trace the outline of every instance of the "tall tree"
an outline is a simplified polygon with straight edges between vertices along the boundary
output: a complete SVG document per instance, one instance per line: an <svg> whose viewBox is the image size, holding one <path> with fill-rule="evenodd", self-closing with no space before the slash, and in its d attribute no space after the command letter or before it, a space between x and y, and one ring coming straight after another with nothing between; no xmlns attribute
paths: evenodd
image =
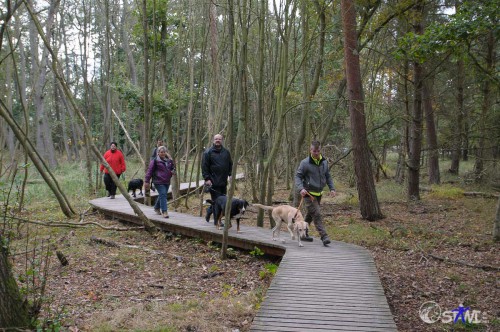
<svg viewBox="0 0 500 332"><path fill-rule="evenodd" d="M496 37L493 31L489 31L486 37L485 44L485 69L486 73L481 74L484 78L481 91L482 95L481 111L479 121L479 138L476 151L476 158L474 166L474 173L476 182L480 182L484 180L485 160L492 149L489 142L487 144L489 134L487 129L489 125L490 112L493 100L493 94L494 88L493 83L490 77L494 70L495 62L496 58L495 53Z"/></svg>
<svg viewBox="0 0 500 332"><path fill-rule="evenodd" d="M2 294L2 298L0 301L0 327L9 331L20 331L29 329L30 321L27 308L24 304L15 278L14 278L8 258L6 247L3 245L4 239L0 233L0 243L3 243L0 247L0 294Z"/></svg>
<svg viewBox="0 0 500 332"><path fill-rule="evenodd" d="M52 131L49 122L50 117L46 108L45 97L47 93L47 89L48 61L48 54L47 50L43 48L41 59L39 56L39 43L36 28L31 21L30 30L30 48L32 57L31 66L31 76L34 80L33 93L32 97L35 110L36 146L37 150L43 157L46 162L53 168L57 166L57 161L55 156L54 145L52 137ZM46 35L50 42L52 35L52 28L58 9L60 1L58 0L52 2L49 8L48 15L45 22ZM33 6L32 0L27 0L27 5Z"/></svg>
<svg viewBox="0 0 500 332"><path fill-rule="evenodd" d="M214 134L222 129L221 123L218 120L217 112L220 112L219 108L221 100L220 99L221 90L220 83L220 69L219 62L218 33L217 26L218 18L216 1L210 1L209 8L209 31L211 70L210 81L210 89L208 107L207 132ZM207 135L210 137L214 135Z"/></svg>
<svg viewBox="0 0 500 332"><path fill-rule="evenodd" d="M413 102L413 106L411 115L409 137L408 181L408 198L411 200L420 200L420 191L419 187L420 181L420 169L423 122L422 99L422 94L424 75L423 70L423 66L420 62L420 59L413 59L413 83L414 89ZM424 30L423 25L423 16L424 4L423 0L418 0L413 10L414 18L413 28L416 35L422 35Z"/></svg>
<svg viewBox="0 0 500 332"><path fill-rule="evenodd" d="M342 23L344 36L344 47L345 65L349 103L349 108L351 127L351 135L353 154L353 159L362 218L372 221L383 218L378 201L370 161L370 155L367 137L361 76L357 34L356 29L356 13L354 1L350 0L341 0Z"/></svg>
<svg viewBox="0 0 500 332"><path fill-rule="evenodd" d="M143 39L144 48L143 52L144 74L143 98L144 98L143 104L144 124L143 128L142 141L142 151L144 160L149 162L149 151L150 141L149 141L151 125L151 114L152 112L150 104L149 95L149 78L150 74L149 65L149 26L148 17L147 0L142 0L142 12L141 10L142 17ZM145 169L148 167L148 163L146 162Z"/></svg>
<svg viewBox="0 0 500 332"><path fill-rule="evenodd" d="M456 77L456 92L457 110L455 115L457 132L454 132L452 138L451 164L450 165L449 172L458 176L459 170L462 147L465 154L466 147L462 145L465 144L465 132L464 121L465 117L464 94L464 72L465 72L463 59L459 59L456 64L457 68Z"/></svg>
<svg viewBox="0 0 500 332"><path fill-rule="evenodd" d="M435 121L434 109L432 105L432 99L428 80L426 80L423 85L422 91L423 97L423 104L425 116L427 139L428 161L428 168L429 184L440 184L440 175L439 164L438 145Z"/></svg>
<svg viewBox="0 0 500 332"><path fill-rule="evenodd" d="M265 62L264 58L266 45L265 42L265 26L267 10L267 0L260 0L258 23L259 42L258 47L258 71L257 94L257 108L256 112L257 138L257 148L258 174L257 178L259 182L260 191L258 195L258 202L264 202L265 196L265 189L262 189L266 187L266 178L262 174L264 167L264 162L265 158L264 151L265 150L264 135L265 130L264 123L264 86L265 76L264 72ZM264 210L260 208L257 217L257 226L263 227L264 223Z"/></svg>

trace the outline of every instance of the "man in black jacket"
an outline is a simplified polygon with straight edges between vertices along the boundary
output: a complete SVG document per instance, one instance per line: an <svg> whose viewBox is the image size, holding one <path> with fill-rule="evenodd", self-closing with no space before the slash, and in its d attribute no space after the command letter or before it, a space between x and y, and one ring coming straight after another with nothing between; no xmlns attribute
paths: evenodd
<svg viewBox="0 0 500 332"><path fill-rule="evenodd" d="M215 201L220 195L226 195L228 179L230 182L233 163L231 157L230 152L222 146L223 138L222 134L215 134L213 141L213 145L204 151L202 162L202 175L205 181L205 187L209 189L212 201ZM209 222L212 211L211 205L207 210L207 213L205 218L207 222Z"/></svg>

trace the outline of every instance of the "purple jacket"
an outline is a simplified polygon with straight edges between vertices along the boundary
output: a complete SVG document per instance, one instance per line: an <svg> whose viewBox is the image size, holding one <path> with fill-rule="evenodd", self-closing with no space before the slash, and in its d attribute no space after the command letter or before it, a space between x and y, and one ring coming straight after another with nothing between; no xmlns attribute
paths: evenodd
<svg viewBox="0 0 500 332"><path fill-rule="evenodd" d="M149 183L152 177L153 179L153 183L156 184L169 185L172 176L175 171L175 165L172 159L167 158L163 160L159 157L154 158L156 159L151 160L146 173L145 178L145 183Z"/></svg>

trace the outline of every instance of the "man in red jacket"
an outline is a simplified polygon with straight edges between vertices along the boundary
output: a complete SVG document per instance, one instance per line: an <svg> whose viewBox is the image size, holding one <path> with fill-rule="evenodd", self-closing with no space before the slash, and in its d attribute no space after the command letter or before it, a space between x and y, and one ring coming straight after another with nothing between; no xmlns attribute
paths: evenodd
<svg viewBox="0 0 500 332"><path fill-rule="evenodd" d="M125 172L126 168L124 157L121 151L117 149L117 142L111 142L110 149L105 152L103 157L111 167L116 174L119 179L121 174ZM115 198L117 186L116 185L109 174L108 170L101 163L100 171L105 173L104 176L104 181L107 192L108 190L108 195L111 199Z"/></svg>

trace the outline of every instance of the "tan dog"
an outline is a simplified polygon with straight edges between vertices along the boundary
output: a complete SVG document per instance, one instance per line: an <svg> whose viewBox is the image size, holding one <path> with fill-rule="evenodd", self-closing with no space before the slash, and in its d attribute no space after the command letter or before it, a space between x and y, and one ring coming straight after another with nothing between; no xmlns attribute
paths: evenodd
<svg viewBox="0 0 500 332"><path fill-rule="evenodd" d="M252 206L263 209L267 211L272 211L272 216L276 223L276 226L272 230L272 234L274 242L279 239L280 232L282 220L287 222L287 228L290 234L293 241L297 235L299 247L302 247L301 237L305 236L308 228L308 224L305 220L300 210L288 205L271 206L267 206L259 204L252 204Z"/></svg>

